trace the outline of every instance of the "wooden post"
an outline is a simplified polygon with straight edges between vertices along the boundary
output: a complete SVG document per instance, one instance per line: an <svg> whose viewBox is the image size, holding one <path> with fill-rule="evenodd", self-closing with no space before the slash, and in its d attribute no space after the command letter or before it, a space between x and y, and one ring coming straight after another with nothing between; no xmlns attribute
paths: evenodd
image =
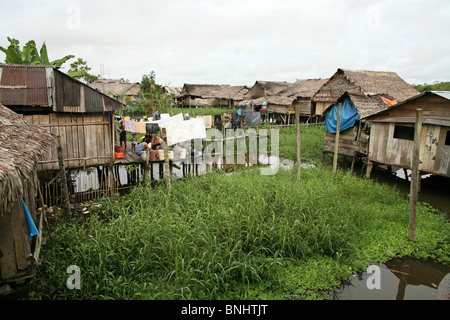
<svg viewBox="0 0 450 320"><path fill-rule="evenodd" d="M409 241L416 241L416 206L418 198L418 191L420 179L420 173L419 169L420 161L419 157L420 155L420 143L422 127L422 109L416 109L416 118L414 138L414 142L412 160L411 172L410 193L410 200L409 233Z"/></svg>
<svg viewBox="0 0 450 320"><path fill-rule="evenodd" d="M59 136L58 135L56 139L57 143L57 150L59 166L59 170L61 182L62 194L63 207L65 212L66 218L70 218L71 214L69 195L67 183L67 177L66 177L64 161L62 148L61 141L61 137Z"/></svg>
<svg viewBox="0 0 450 320"><path fill-rule="evenodd" d="M168 150L167 137L166 128L162 128L163 143L164 155L165 169L167 181L167 186L170 191L171 185L171 181L169 159Z"/></svg>
<svg viewBox="0 0 450 320"><path fill-rule="evenodd" d="M147 148L144 152L146 153L146 159L144 165L144 169L143 184L146 185L147 183L148 178L149 164L149 160L151 156L149 151Z"/></svg>
<svg viewBox="0 0 450 320"><path fill-rule="evenodd" d="M341 119L341 110L342 106L340 102L338 105L337 122L336 133L335 142L335 146L333 164L333 172L336 173L337 171L338 152L339 148L340 127Z"/></svg>
<svg viewBox="0 0 450 320"><path fill-rule="evenodd" d="M110 122L111 120L111 141L112 145L111 150L112 151L110 165L110 184L111 196L117 191L119 191L114 188L114 178L113 173L115 158L115 145L114 141L115 137L114 131L115 127L114 120L114 112L113 114L112 112Z"/></svg>
<svg viewBox="0 0 450 320"><path fill-rule="evenodd" d="M301 160L301 148L300 129L300 124L299 107L300 106L296 105L295 109L296 115L295 113L296 119L296 125L297 145L297 180L300 181Z"/></svg>

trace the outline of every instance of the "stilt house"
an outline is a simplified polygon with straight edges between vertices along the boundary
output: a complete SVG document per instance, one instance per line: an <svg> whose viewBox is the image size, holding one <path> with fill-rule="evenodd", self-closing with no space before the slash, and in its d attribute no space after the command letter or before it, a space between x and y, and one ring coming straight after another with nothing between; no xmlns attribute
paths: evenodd
<svg viewBox="0 0 450 320"><path fill-rule="evenodd" d="M29 122L40 126L61 137L61 141L66 168L83 168L91 166L110 165L114 162L114 111L123 108L122 103L70 77L52 66L0 64L0 103L21 115ZM37 170L59 170L56 146L52 146L44 158L38 162Z"/></svg>
<svg viewBox="0 0 450 320"><path fill-rule="evenodd" d="M248 92L248 88L244 86L216 85L192 84L184 84L183 88L180 94L180 99L182 107L208 107L227 108L231 109L238 105L243 99L244 95Z"/></svg>
<svg viewBox="0 0 450 320"><path fill-rule="evenodd" d="M345 92L338 100L336 104L329 106L323 113L324 122L327 133L324 139L324 153L335 153L335 148L336 134L337 128L338 108L341 104L341 112L339 132L338 150L338 154L346 156L355 157L359 154L366 155L368 147L368 133L362 119L368 116L395 104L397 102L385 96L373 94L366 94L358 92Z"/></svg>
<svg viewBox="0 0 450 320"><path fill-rule="evenodd" d="M394 72L366 71L354 71L338 69L336 73L316 92L312 99L315 105L315 110L314 115L321 116L329 106L335 104L340 97L346 92L358 92L368 94L379 94L387 96L394 100L400 102L412 97L419 93L416 89L407 83Z"/></svg>
<svg viewBox="0 0 450 320"><path fill-rule="evenodd" d="M422 124L422 133L420 139L419 171L426 173L450 177L450 92L436 91L431 91L419 94L409 99L364 118L366 122L370 124L370 137L368 155L368 160L373 163L394 166L407 169L411 168L413 144L417 109L423 109Z"/></svg>

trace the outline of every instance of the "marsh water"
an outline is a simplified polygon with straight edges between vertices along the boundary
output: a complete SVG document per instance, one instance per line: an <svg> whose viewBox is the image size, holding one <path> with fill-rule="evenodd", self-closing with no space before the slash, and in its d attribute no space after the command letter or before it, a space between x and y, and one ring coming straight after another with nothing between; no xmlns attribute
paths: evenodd
<svg viewBox="0 0 450 320"><path fill-rule="evenodd" d="M353 276L342 286L329 293L331 299L336 300L446 300L450 299L450 267L430 261L421 261L409 258L405 258L399 259L395 258L383 264L378 264L379 270L379 287L373 287L373 273L367 272Z"/></svg>

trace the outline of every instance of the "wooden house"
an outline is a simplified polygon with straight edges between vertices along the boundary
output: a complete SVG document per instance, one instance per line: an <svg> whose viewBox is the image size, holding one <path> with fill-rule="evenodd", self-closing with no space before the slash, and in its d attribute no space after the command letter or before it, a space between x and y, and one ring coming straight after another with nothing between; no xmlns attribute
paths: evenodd
<svg viewBox="0 0 450 320"><path fill-rule="evenodd" d="M40 231L36 215L36 206L35 202L38 188L37 169L37 161L46 156L46 151L55 141L55 137L43 128L30 124L19 115L0 104L0 233L0 292L10 288L8 284L17 280L23 279L32 275L34 268L38 262L39 254L39 243L35 234Z"/></svg>
<svg viewBox="0 0 450 320"><path fill-rule="evenodd" d="M261 98L266 98L277 95L281 91L289 87L292 83L287 82L285 81L281 82L271 81L256 81L252 88L247 92L245 96L245 100L255 100Z"/></svg>
<svg viewBox="0 0 450 320"><path fill-rule="evenodd" d="M244 86L217 85L201 84L184 84L183 88L180 94L181 103L182 107L206 107L229 108L233 108L243 100L243 96L248 92L248 88Z"/></svg>
<svg viewBox="0 0 450 320"><path fill-rule="evenodd" d="M52 66L0 64L0 103L21 115L29 122L40 126L61 137L65 166L69 169L112 165L114 161L114 111L123 108L123 104L116 100L70 77ZM50 171L59 169L56 145L49 149L44 158L38 162L37 169L41 171Z"/></svg>
<svg viewBox="0 0 450 320"><path fill-rule="evenodd" d="M132 83L124 82L119 80L111 79L107 79L101 78L89 84L90 87L95 89L100 92L109 96L124 103L131 101L135 101L139 99L139 95L140 83Z"/></svg>
<svg viewBox="0 0 450 320"><path fill-rule="evenodd" d="M364 118L366 122L370 124L370 135L368 155L368 160L372 163L389 165L407 169L411 168L413 144L417 109L423 109L422 132L420 139L419 171L426 173L450 177L450 92L432 91L422 93L386 109Z"/></svg>
<svg viewBox="0 0 450 320"><path fill-rule="evenodd" d="M328 79L307 79L305 80L298 80L291 84L286 88L282 90L275 95L272 96L267 99L267 109L269 112L287 115L294 114L297 106L300 114L300 116L309 118L313 107L312 98L315 94Z"/></svg>
<svg viewBox="0 0 450 320"><path fill-rule="evenodd" d="M341 116L338 145L338 154L355 158L359 155L367 155L368 145L368 138L367 129L363 120L370 115L382 110L397 103L396 101L389 97L373 94L366 94L358 92L346 92L339 97L336 103L330 106L324 111L323 116L325 127L327 131L324 140L324 153L335 153L335 146L337 127L337 117L339 104L341 107Z"/></svg>
<svg viewBox="0 0 450 320"><path fill-rule="evenodd" d="M315 110L313 110L313 115L318 116L322 115L325 110L331 105L336 103L339 98L346 92L357 92L369 94L380 94L388 96L399 102L403 101L419 93L416 89L407 83L394 72L366 71L354 71L339 69L315 94L312 100L314 104Z"/></svg>

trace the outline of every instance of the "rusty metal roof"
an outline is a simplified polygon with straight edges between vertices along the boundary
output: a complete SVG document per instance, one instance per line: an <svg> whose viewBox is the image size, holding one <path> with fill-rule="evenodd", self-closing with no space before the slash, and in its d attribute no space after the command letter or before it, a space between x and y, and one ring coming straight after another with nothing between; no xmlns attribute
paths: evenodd
<svg viewBox="0 0 450 320"><path fill-rule="evenodd" d="M124 108L122 103L104 94L93 89L81 82L69 76L52 66L0 64L0 103L6 106L52 106L53 111L58 112L78 112L82 113L101 112L108 112Z"/></svg>

